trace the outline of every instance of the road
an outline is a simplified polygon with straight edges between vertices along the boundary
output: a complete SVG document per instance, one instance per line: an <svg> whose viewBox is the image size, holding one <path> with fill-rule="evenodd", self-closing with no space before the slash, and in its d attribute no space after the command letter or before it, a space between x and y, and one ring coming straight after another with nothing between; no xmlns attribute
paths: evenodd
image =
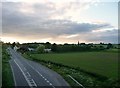
<svg viewBox="0 0 120 88"><path fill-rule="evenodd" d="M28 60L23 57L17 52L10 48L8 48L8 52L9 52L11 56L10 65L12 70L14 81L16 87L23 86L27 86L29 88L29 87L32 88L39 88L44 87L55 88L59 86L62 87L68 86L69 88L69 85L59 74L44 66L36 62Z"/></svg>

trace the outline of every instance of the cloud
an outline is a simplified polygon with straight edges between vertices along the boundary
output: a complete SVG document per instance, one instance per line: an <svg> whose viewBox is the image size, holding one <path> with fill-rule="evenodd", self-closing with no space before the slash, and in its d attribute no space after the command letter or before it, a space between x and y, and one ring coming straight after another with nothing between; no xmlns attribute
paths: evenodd
<svg viewBox="0 0 120 88"><path fill-rule="evenodd" d="M98 33L100 32L92 33L92 36L85 39L88 41L98 42L98 44L101 40L101 42L110 43L110 42L113 43L118 43L118 29L115 29L111 30L107 30L103 32Z"/></svg>
<svg viewBox="0 0 120 88"><path fill-rule="evenodd" d="M102 42L107 43L118 43L118 29L115 29L111 30L107 30L103 32L92 32L80 33L73 35L69 36L71 35L62 35L56 38L56 39L66 41L73 41L77 43L78 41L81 42L88 42L86 43L90 42L91 44L91 42L98 43Z"/></svg>
<svg viewBox="0 0 120 88"><path fill-rule="evenodd" d="M113 39L117 36L115 30L110 31L98 32L94 33L93 30L101 30L115 28L108 23L79 23L73 20L70 18L75 19L73 18L78 16L73 16L72 12L80 12L78 11L79 9L81 13L81 10L86 9L86 7L90 5L89 3L72 2L62 3L49 2L35 3L28 3L18 2L20 3L14 2L3 2L2 9L2 21L3 33L3 37L7 36L11 37L15 37L19 39L23 39L36 40L41 40L59 41L65 41L63 42L69 41L71 42L80 40L83 41L95 41L108 41L109 43L108 39L111 38L110 41L117 41ZM79 15L80 13L76 14Z"/></svg>

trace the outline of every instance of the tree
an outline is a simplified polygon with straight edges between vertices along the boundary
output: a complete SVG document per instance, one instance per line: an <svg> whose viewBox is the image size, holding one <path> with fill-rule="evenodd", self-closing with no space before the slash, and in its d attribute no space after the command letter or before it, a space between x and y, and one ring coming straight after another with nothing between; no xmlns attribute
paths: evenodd
<svg viewBox="0 0 120 88"><path fill-rule="evenodd" d="M40 44L37 48L36 51L39 53L44 53L45 46Z"/></svg>
<svg viewBox="0 0 120 88"><path fill-rule="evenodd" d="M108 42L107 49L113 48L113 46L110 42L109 44Z"/></svg>
<svg viewBox="0 0 120 88"><path fill-rule="evenodd" d="M52 51L57 51L57 47L56 43L54 43L51 48L52 48Z"/></svg>
<svg viewBox="0 0 120 88"><path fill-rule="evenodd" d="M78 40L78 42L78 47L80 44Z"/></svg>
<svg viewBox="0 0 120 88"><path fill-rule="evenodd" d="M16 44L14 41L12 44L12 48L14 48Z"/></svg>
<svg viewBox="0 0 120 88"><path fill-rule="evenodd" d="M45 44L45 48L51 48L51 43L47 42Z"/></svg>
<svg viewBox="0 0 120 88"><path fill-rule="evenodd" d="M21 44L18 42L16 42L16 45L19 46Z"/></svg>

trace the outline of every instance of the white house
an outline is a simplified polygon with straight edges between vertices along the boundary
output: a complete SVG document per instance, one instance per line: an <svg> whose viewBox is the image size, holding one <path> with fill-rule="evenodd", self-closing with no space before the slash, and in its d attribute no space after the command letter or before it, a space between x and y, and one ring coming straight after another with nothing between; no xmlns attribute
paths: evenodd
<svg viewBox="0 0 120 88"><path fill-rule="evenodd" d="M14 50L17 51L17 49L20 49L16 46L14 46Z"/></svg>
<svg viewBox="0 0 120 88"><path fill-rule="evenodd" d="M35 51L35 49L33 48L28 48L29 51Z"/></svg>
<svg viewBox="0 0 120 88"><path fill-rule="evenodd" d="M51 49L44 49L44 52L51 52Z"/></svg>

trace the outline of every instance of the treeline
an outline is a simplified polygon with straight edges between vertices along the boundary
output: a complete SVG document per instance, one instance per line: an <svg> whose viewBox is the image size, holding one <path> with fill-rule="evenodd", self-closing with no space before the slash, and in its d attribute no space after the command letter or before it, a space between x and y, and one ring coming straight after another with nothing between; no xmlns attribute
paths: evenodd
<svg viewBox="0 0 120 88"><path fill-rule="evenodd" d="M13 42L15 43L9 44L12 45L13 48L16 44L16 46L24 48L24 50L27 50L29 48L34 48L35 50L39 50L40 51L46 49L51 49L52 52L76 52L91 51L99 51L112 48L119 48L115 46L113 46L115 45L110 43L106 44L102 43L98 44L89 43L91 44L79 43L78 41L78 44L66 44L68 43L62 44L55 44L57 43L51 44L50 42L42 43L25 43L21 44L17 43ZM118 45L119 47L119 44Z"/></svg>
<svg viewBox="0 0 120 88"><path fill-rule="evenodd" d="M48 42L44 43L40 43L39 44L37 43L32 44L32 43L27 44L29 43L26 44L28 47L37 48L41 46L44 46L45 49L51 49L52 52L75 52L90 51L98 51L108 49L113 48L113 45L111 43L107 44L97 44L99 45L91 44L87 44L83 43L77 44L66 44L68 43L62 44L55 44L57 43L52 44Z"/></svg>
<svg viewBox="0 0 120 88"><path fill-rule="evenodd" d="M68 52L81 51L87 51L98 50L98 48L92 49L91 45L72 45L68 44L60 45L53 44L51 48L53 52Z"/></svg>
<svg viewBox="0 0 120 88"><path fill-rule="evenodd" d="M79 44L70 44L58 45L54 43L55 44L51 45L51 48L53 52L75 52L88 51L98 51L108 49L113 48L113 45L110 43L106 45L104 44L95 45L93 44L87 44L83 43Z"/></svg>

